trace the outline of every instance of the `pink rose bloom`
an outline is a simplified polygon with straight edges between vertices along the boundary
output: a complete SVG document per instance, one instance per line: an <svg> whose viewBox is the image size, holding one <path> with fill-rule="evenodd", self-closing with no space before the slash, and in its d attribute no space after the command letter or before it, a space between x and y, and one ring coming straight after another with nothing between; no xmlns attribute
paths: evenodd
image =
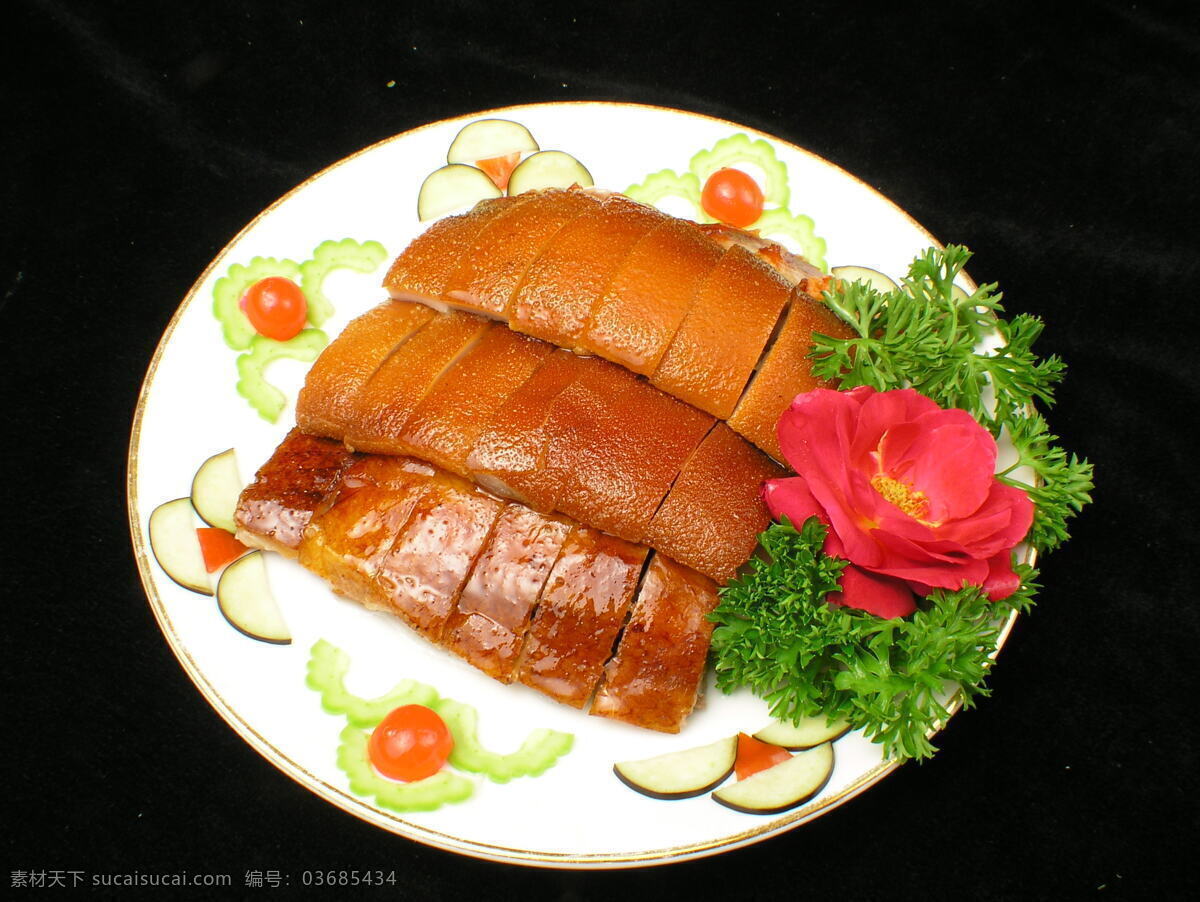
<svg viewBox="0 0 1200 902"><path fill-rule="evenodd" d="M1010 596L1020 585L1012 565L1012 549L1024 538L1032 522L1033 504L1025 493L994 478L997 450L993 436L966 411L939 408L935 402L910 389L878 392L868 386L842 392L820 389L799 395L778 422L778 435L785 458L798 475L767 481L762 494L773 517L788 516L797 526L813 515L829 526L824 552L850 561L843 573L842 592L829 600L889 618L904 616L915 611L915 595L925 596L934 588L957 590L965 583L982 586L993 601Z"/></svg>

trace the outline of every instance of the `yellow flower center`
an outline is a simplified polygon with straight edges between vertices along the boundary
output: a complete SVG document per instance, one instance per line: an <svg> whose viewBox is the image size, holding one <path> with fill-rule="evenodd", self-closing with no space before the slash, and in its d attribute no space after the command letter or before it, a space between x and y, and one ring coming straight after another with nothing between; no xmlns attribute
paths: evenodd
<svg viewBox="0 0 1200 902"><path fill-rule="evenodd" d="M871 486L887 501L918 521L928 523L927 518L930 511L929 501L924 493L914 489L909 484L893 478L883 473L877 473L870 480Z"/></svg>

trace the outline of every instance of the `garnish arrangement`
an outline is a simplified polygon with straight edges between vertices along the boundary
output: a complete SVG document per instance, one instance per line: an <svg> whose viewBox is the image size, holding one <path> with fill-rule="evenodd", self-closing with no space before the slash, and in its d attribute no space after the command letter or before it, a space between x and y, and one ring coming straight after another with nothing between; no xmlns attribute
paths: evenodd
<svg viewBox="0 0 1200 902"><path fill-rule="evenodd" d="M776 520L760 537L766 554L723 591L712 642L718 686L727 692L744 684L770 703L773 716L788 720L820 714L849 721L896 759L928 757L935 750L928 736L946 721L955 694L966 708L989 691L984 683L1005 618L1034 604L1036 569L1012 560L1020 543L1044 554L1068 538L1067 523L1091 499L1092 466L1058 447L1036 405L1051 405L1065 366L1055 356L1040 361L1031 349L1043 323L1025 314L1005 322L995 284L968 295L953 284L971 254L964 247L928 251L914 261L902 286L884 293L862 282L835 282L823 299L857 334L848 340L814 335L814 373L840 385L841 391L817 390L797 398L778 424L783 452L798 475L768 482L763 494ZM1017 460L996 473L997 437L1010 438Z"/></svg>

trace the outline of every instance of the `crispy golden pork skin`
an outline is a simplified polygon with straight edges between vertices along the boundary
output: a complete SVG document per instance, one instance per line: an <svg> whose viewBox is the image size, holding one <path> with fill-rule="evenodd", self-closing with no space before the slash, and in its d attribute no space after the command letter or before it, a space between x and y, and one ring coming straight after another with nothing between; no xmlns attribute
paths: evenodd
<svg viewBox="0 0 1200 902"><path fill-rule="evenodd" d="M501 319L515 329L574 351L598 355L645 376L657 386L729 424L771 455L779 455L774 426L791 399L782 393L802 384L814 385L808 354L814 329L847 338L850 331L820 304L815 291L789 291L792 285L820 279L819 273L802 259L755 235L725 226L697 226L615 194L600 198L591 192L572 189L533 193L512 199L497 213L494 204L479 212L484 224L473 231L474 217L452 227L434 226L399 256L383 283L392 297L422 302L441 310L454 307ZM773 372L764 380L750 378L759 363ZM775 329L785 308L791 312L783 329ZM447 260L456 261L453 273L446 279ZM444 243L445 258L436 255L438 244ZM470 230L469 243L460 236Z"/></svg>
<svg viewBox="0 0 1200 902"><path fill-rule="evenodd" d="M339 442L292 432L242 495L237 514L242 539L250 546L285 549L339 592L367 607L397 615L426 638L449 649L490 676L507 683L516 679L565 703L584 708L607 671L604 701L594 713L654 729L674 731L690 711L702 681L702 663L712 625L691 613L706 606L709 580L659 555L638 590L648 548L487 495L460 478L405 456L350 455ZM627 611L636 596L632 624L621 639ZM306 521L304 529L280 531L277 524Z"/></svg>
<svg viewBox="0 0 1200 902"><path fill-rule="evenodd" d="M707 618L718 603L717 587L711 580L656 553L648 566L628 623L622 634L615 656L606 664L604 680L596 694L591 713L665 732L677 733L694 706L703 678L713 624Z"/></svg>

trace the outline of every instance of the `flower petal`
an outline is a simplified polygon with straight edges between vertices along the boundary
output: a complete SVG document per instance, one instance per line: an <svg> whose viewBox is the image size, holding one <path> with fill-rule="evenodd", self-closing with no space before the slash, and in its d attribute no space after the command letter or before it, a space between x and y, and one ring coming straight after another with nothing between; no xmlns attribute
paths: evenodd
<svg viewBox="0 0 1200 902"><path fill-rule="evenodd" d="M1005 550L988 561L989 567L988 575L983 584L984 589L990 600L997 601L1007 598L1017 591L1020 586L1020 579L1014 570L1012 561L1013 557L1011 550Z"/></svg>
<svg viewBox="0 0 1200 902"><path fill-rule="evenodd" d="M915 597L904 582L865 571L849 563L842 572L842 592L829 594L828 600L832 603L866 611L887 619L907 616L916 610Z"/></svg>

